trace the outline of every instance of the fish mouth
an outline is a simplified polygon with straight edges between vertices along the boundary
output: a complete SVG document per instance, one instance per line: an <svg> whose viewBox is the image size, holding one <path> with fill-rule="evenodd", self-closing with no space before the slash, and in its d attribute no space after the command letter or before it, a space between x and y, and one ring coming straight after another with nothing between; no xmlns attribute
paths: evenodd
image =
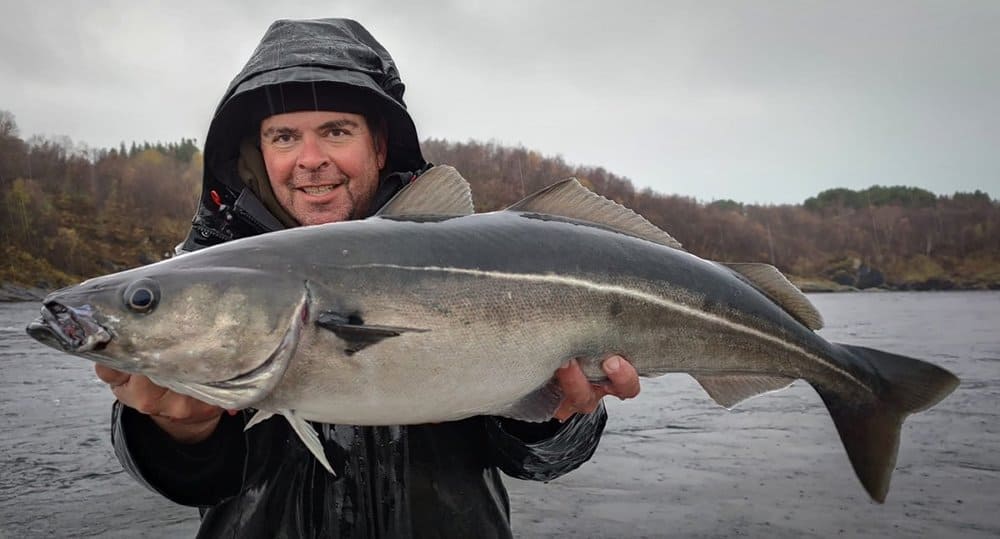
<svg viewBox="0 0 1000 539"><path fill-rule="evenodd" d="M26 329L27 333L36 340L51 347L71 353L80 353L102 350L113 338L112 333L94 319L95 311L88 303L77 307L70 307L55 301L48 301L43 304L40 317L30 323Z"/></svg>

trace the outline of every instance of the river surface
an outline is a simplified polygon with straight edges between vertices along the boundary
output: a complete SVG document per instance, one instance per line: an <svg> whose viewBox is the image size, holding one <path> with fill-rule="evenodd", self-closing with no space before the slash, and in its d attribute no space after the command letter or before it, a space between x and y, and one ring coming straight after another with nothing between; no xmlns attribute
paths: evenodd
<svg viewBox="0 0 1000 539"><path fill-rule="evenodd" d="M521 537L999 537L1000 525L1000 292L942 292L938 293L865 293L810 296L828 322L821 334L830 340L878 348L927 359L953 371L963 380L961 386L937 407L912 417L904 424L897 467L886 504L872 503L856 479L832 423L815 391L801 380L786 390L754 398L729 412L713 403L689 377L677 374L643 382L642 396L629 402L608 402L611 418L597 455L580 469L547 484L509 480L514 531ZM0 303L0 538L43 537L192 537L197 527L197 510L172 504L139 486L121 470L110 445L109 420L113 396L96 377L89 362L50 350L27 337L22 328L37 314L38 303Z"/></svg>

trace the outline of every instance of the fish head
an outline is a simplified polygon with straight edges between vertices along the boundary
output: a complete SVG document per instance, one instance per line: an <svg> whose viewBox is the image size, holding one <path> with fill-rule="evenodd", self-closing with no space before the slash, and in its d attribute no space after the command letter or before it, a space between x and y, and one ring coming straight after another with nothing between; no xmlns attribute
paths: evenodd
<svg viewBox="0 0 1000 539"><path fill-rule="evenodd" d="M261 399L279 380L296 347L299 335L308 318L309 285L293 277L251 268L217 267L213 268L173 267L162 263L97 278L54 292L44 299L40 317L28 325L27 332L37 340L52 347L122 371L146 375L159 384L221 406L242 407Z"/></svg>

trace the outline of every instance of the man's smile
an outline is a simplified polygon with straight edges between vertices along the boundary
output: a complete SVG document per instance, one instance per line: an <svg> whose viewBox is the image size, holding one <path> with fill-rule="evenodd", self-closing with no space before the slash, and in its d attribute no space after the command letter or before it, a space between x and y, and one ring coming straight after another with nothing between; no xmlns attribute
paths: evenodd
<svg viewBox="0 0 1000 539"><path fill-rule="evenodd" d="M320 186L306 186L298 188L300 190L309 195L317 196L325 194L335 189L338 185L322 185Z"/></svg>

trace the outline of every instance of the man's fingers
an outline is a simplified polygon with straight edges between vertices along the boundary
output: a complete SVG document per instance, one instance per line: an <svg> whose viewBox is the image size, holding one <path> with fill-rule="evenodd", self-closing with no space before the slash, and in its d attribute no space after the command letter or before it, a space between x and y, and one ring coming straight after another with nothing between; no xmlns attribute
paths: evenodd
<svg viewBox="0 0 1000 539"><path fill-rule="evenodd" d="M171 418L189 418L194 412L194 404L190 399L172 392L165 392L158 402L159 415Z"/></svg>
<svg viewBox="0 0 1000 539"><path fill-rule="evenodd" d="M574 404L584 404L592 398L592 390L591 385L583 373L577 361L573 359L565 366L560 368L557 372L557 378L560 386L563 392L564 399Z"/></svg>
<svg viewBox="0 0 1000 539"><path fill-rule="evenodd" d="M202 402L187 396L167 391L160 400L158 414L184 423L200 423L221 415L223 411L221 408Z"/></svg>
<svg viewBox="0 0 1000 539"><path fill-rule="evenodd" d="M614 395L623 399L636 397L640 391L640 384L637 372L634 367L626 360L620 356L615 355L606 359L602 364L602 369L608 377L609 381L603 389L606 394Z"/></svg>
<svg viewBox="0 0 1000 539"><path fill-rule="evenodd" d="M112 386L118 386L127 382L131 375L125 372L119 371L103 365L95 363L95 372L99 379Z"/></svg>
<svg viewBox="0 0 1000 539"><path fill-rule="evenodd" d="M596 410L601 394L595 392L595 388L587 379L577 361L573 359L565 366L557 370L556 375L557 381L563 393L563 401L554 415L555 419L565 420L577 412L589 413Z"/></svg>
<svg viewBox="0 0 1000 539"><path fill-rule="evenodd" d="M162 415L161 399L162 393L154 392L147 392L141 393L129 392L128 389L120 389L115 393L121 402L129 406L146 415Z"/></svg>
<svg viewBox="0 0 1000 539"><path fill-rule="evenodd" d="M124 404L146 415L157 415L161 413L161 400L168 390L152 383L147 377L140 375L131 375L125 383L118 385L112 385L111 389L116 398Z"/></svg>
<svg viewBox="0 0 1000 539"><path fill-rule="evenodd" d="M109 385L112 393L122 404L147 416L173 439L183 443L194 443L206 439L216 428L223 413L223 409L174 392L155 384L145 376L120 372L101 365L95 365L95 372L100 379Z"/></svg>

